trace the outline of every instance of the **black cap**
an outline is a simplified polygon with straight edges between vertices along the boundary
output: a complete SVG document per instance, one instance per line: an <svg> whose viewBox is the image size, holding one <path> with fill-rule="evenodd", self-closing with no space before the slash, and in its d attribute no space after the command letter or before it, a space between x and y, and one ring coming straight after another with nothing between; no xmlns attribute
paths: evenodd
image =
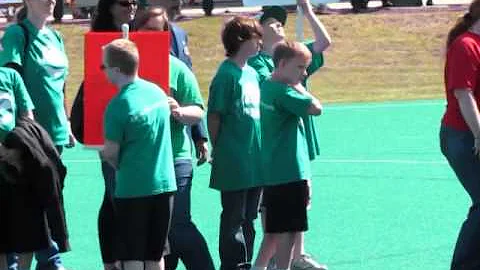
<svg viewBox="0 0 480 270"><path fill-rule="evenodd" d="M283 25L285 25L287 18L287 10L280 6L266 6L264 7L263 8L263 13L260 18L259 22L262 24L270 18L273 18L280 22Z"/></svg>

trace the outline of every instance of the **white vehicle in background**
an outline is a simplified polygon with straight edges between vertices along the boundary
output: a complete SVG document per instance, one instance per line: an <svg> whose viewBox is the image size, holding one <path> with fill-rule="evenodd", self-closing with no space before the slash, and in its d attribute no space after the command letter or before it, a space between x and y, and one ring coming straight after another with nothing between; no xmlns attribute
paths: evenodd
<svg viewBox="0 0 480 270"><path fill-rule="evenodd" d="M12 20L14 16L17 9L23 5L23 1L21 0L0 0L0 15L4 16L7 20L8 21Z"/></svg>

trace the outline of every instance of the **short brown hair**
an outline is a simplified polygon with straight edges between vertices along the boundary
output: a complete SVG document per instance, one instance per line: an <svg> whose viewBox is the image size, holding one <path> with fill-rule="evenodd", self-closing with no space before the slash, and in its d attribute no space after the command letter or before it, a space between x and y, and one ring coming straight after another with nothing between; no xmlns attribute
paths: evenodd
<svg viewBox="0 0 480 270"><path fill-rule="evenodd" d="M282 60L286 60L291 59L295 57L300 56L304 57L307 62L310 62L312 57L311 53L307 47L302 43L294 41L285 41L275 46L273 54L273 59L275 67L278 67L279 62Z"/></svg>
<svg viewBox="0 0 480 270"><path fill-rule="evenodd" d="M143 29L150 19L157 17L162 17L164 24L162 29L148 29L150 30L167 31L169 30L168 19L168 15L166 9L162 7L150 7L143 11L139 13L138 13L137 17L135 20L135 29Z"/></svg>
<svg viewBox="0 0 480 270"><path fill-rule="evenodd" d="M130 76L135 75L138 70L139 62L139 53L136 45L132 41L125 39L117 39L102 47L105 54L108 67L118 67L121 73L125 74Z"/></svg>
<svg viewBox="0 0 480 270"><path fill-rule="evenodd" d="M222 32L222 40L224 47L226 51L226 56L230 57L235 55L238 51L242 43L253 38L262 38L262 29L259 23L255 19L242 16L236 16L225 24L224 28Z"/></svg>

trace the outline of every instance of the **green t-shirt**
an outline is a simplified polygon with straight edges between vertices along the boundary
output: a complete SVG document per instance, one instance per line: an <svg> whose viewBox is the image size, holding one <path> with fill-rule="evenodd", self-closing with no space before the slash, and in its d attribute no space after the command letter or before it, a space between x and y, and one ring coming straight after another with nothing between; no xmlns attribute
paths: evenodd
<svg viewBox="0 0 480 270"><path fill-rule="evenodd" d="M196 105L203 108L203 102L198 83L192 71L180 60L173 56L170 56L169 63L170 94L181 106L190 105ZM187 125L181 123L171 118L171 131L173 154L175 160L180 159L192 159L192 142L188 134Z"/></svg>
<svg viewBox="0 0 480 270"><path fill-rule="evenodd" d="M269 79L274 69L273 57L261 51L256 55L249 59L248 63L256 70L259 75L260 80L260 84L266 80ZM303 118L304 123L305 127L306 137L307 142L309 151L309 156L310 160L314 160L316 156L320 153L319 147L317 130L313 116L310 115ZM304 43L312 54L312 60L307 70L308 75L306 79L301 83L308 89L308 77L316 71L323 66L324 62L323 54L321 53L318 54L314 52L313 46L314 42L312 40L308 42Z"/></svg>
<svg viewBox="0 0 480 270"><path fill-rule="evenodd" d="M16 120L20 113L22 113L33 110L34 106L29 96L19 73L12 68L0 67L0 142L4 142L7 135L15 126Z"/></svg>
<svg viewBox="0 0 480 270"><path fill-rule="evenodd" d="M135 81L124 86L108 105L104 117L104 131L106 139L116 142L120 145L118 171L117 169L115 196L121 198L149 196L176 190L176 186L172 153L170 130L170 111L166 94L156 85L142 79L136 79Z"/></svg>
<svg viewBox="0 0 480 270"><path fill-rule="evenodd" d="M308 148L305 136L305 129L303 119L308 115L307 111L312 102L312 98L301 94L291 87L283 83L267 80L261 85L261 99L262 153L263 177L264 185L277 185L302 180L306 180L311 179L311 175Z"/></svg>
<svg viewBox="0 0 480 270"><path fill-rule="evenodd" d="M254 69L247 65L241 68L227 58L220 66L210 86L208 108L209 113L216 113L220 115L220 125L215 144L212 150L213 160L211 174L210 187L216 189L225 191L245 189L260 186L260 142L261 138L260 117L260 92L258 84L258 76Z"/></svg>
<svg viewBox="0 0 480 270"><path fill-rule="evenodd" d="M24 70L23 79L28 92L35 106L34 115L36 120L49 134L56 145L63 145L68 143L68 123L64 107L64 87L65 81L68 71L68 60L65 51L63 41L58 32L48 27L41 29L37 29L28 19L24 19L24 24L28 30L29 38L28 44L25 51L25 41L23 29L19 25L14 24L7 28L1 42L3 49L0 53L0 67L8 63L15 63L21 65Z"/></svg>

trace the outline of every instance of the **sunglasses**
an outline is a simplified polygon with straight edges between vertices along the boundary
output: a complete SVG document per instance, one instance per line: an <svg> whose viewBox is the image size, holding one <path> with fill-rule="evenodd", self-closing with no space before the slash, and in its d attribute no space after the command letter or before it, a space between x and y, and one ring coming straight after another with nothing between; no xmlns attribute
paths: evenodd
<svg viewBox="0 0 480 270"><path fill-rule="evenodd" d="M137 6L137 2L135 1L119 1L115 2L115 3L123 7Z"/></svg>

